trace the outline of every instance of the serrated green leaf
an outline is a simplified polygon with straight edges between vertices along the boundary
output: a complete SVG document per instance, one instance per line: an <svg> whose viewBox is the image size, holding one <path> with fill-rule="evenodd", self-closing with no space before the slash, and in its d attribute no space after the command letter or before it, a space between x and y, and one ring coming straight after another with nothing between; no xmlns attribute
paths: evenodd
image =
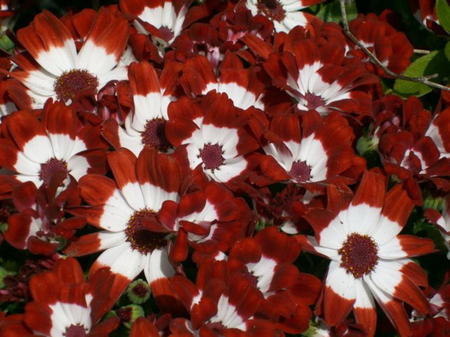
<svg viewBox="0 0 450 337"><path fill-rule="evenodd" d="M334 22L338 23L342 21L342 16L339 0L323 5L316 15L316 16L320 18L326 22ZM349 3L346 3L346 8L347 18L349 21L355 19L358 14L356 5L353 1Z"/></svg>
<svg viewBox="0 0 450 337"><path fill-rule="evenodd" d="M403 75L415 78L418 78L435 74L439 75L432 80L437 83L448 76L449 72L449 61L446 56L444 50L438 50L430 53L417 59L406 69ZM413 95L419 97L424 95L432 91L432 88L422 83L415 82L397 79L394 84L394 91L401 96L405 97Z"/></svg>
<svg viewBox="0 0 450 337"><path fill-rule="evenodd" d="M439 20L440 25L447 31L450 31L450 7L446 0L437 0L436 3L436 13Z"/></svg>

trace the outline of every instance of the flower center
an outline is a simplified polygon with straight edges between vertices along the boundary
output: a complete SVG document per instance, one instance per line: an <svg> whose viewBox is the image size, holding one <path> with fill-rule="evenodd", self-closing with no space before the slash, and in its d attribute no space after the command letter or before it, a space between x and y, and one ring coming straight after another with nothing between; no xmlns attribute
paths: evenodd
<svg viewBox="0 0 450 337"><path fill-rule="evenodd" d="M377 254L378 252L378 247L373 238L367 235L362 235L357 233L353 233L347 236L347 239L338 251L341 256L341 267L345 268L347 272L353 274L355 278L361 278L363 275L368 274L374 269L378 262L379 258Z"/></svg>
<svg viewBox="0 0 450 337"><path fill-rule="evenodd" d="M61 181L66 178L69 172L67 168L67 163L61 160L55 158L51 158L45 163L41 165L41 169L39 173L39 177L47 187L50 185L51 180L55 178L57 174L59 176L55 179L61 179Z"/></svg>
<svg viewBox="0 0 450 337"><path fill-rule="evenodd" d="M295 161L292 165L291 170L287 173L298 183L302 183L310 180L311 178L311 170L310 166L307 165L305 161L299 162L301 161Z"/></svg>
<svg viewBox="0 0 450 337"><path fill-rule="evenodd" d="M86 70L82 69L73 69L65 72L55 80L54 85L54 89L57 96L60 101L66 102L75 98L78 93L88 90L92 90L96 91L98 87L99 83L97 78Z"/></svg>
<svg viewBox="0 0 450 337"><path fill-rule="evenodd" d="M165 129L166 121L162 118L156 118L146 122L146 124L141 136L142 138L142 144L153 147L162 152L166 152L169 147L171 147L170 142L166 139Z"/></svg>
<svg viewBox="0 0 450 337"><path fill-rule="evenodd" d="M322 97L311 93L306 93L304 97L305 101L306 101L305 106L310 110L315 110L320 107L325 105L325 102Z"/></svg>
<svg viewBox="0 0 450 337"><path fill-rule="evenodd" d="M70 327L66 328L66 332L63 335L66 337L83 337L87 336L86 329L81 325L71 325Z"/></svg>
<svg viewBox="0 0 450 337"><path fill-rule="evenodd" d="M202 160L206 169L210 169L214 171L214 170L219 168L223 163L224 161L222 148L220 145L216 144L206 144L202 150L200 150L200 154L199 156Z"/></svg>
<svg viewBox="0 0 450 337"><path fill-rule="evenodd" d="M140 253L145 254L151 253L155 249L163 248L167 243L166 234L167 236L167 231L163 225L159 221L154 211L146 209L143 209L139 211L135 211L133 215L130 218L127 224L127 228L125 229L126 239L130 243L133 250L138 250Z"/></svg>
<svg viewBox="0 0 450 337"><path fill-rule="evenodd" d="M285 16L285 11L283 7L278 0L257 0L257 5L258 13L261 13L270 18L277 21L283 21L286 15Z"/></svg>

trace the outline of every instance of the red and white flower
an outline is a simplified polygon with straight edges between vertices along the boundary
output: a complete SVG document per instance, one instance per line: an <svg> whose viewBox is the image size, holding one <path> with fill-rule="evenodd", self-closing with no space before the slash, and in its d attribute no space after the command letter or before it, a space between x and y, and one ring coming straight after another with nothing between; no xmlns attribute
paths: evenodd
<svg viewBox="0 0 450 337"><path fill-rule="evenodd" d="M371 98L367 89L363 91L362 86L378 83L378 78L368 73L364 65L360 62L353 62L345 65L345 46L338 40L330 39L324 43L319 43L316 39L307 38L307 32L301 29L294 29L289 34L284 48L285 52L280 55L272 54L263 66L273 79L275 84L280 86L297 101L296 108L301 111L315 110L323 115L336 111L361 115L371 115Z"/></svg>
<svg viewBox="0 0 450 337"><path fill-rule="evenodd" d="M245 110L252 106L256 108L263 109L263 105L261 101L264 88L264 84L258 73L258 68L252 67L249 69L245 69L241 61L233 54L227 53L219 68L220 76L216 76L213 67L206 57L201 56L197 56L187 59L184 64L181 82L186 92L191 96L198 96L205 95L209 92L214 90L219 93L226 93L236 107Z"/></svg>
<svg viewBox="0 0 450 337"><path fill-rule="evenodd" d="M244 175L245 171L249 169L250 165L247 155L259 147L256 141L250 135L244 127L249 119L249 114L242 110L235 107L227 95L211 92L202 99L199 105L194 103L188 98L179 100L171 104L169 108L169 120L166 131L169 141L176 147L185 168L206 174L208 178L219 182L226 183L233 179Z"/></svg>
<svg viewBox="0 0 450 337"><path fill-rule="evenodd" d="M30 290L34 300L26 305L23 320L24 324L36 335L43 335L51 337L74 336L108 336L119 324L119 317L111 317L101 322L100 320L112 306L117 299L111 297L108 290L113 280L112 275L106 270L100 270L96 273L86 282L81 267L75 259L58 259L52 271L45 272L34 276L30 281Z"/></svg>
<svg viewBox="0 0 450 337"><path fill-rule="evenodd" d="M262 147L267 156L262 157L260 165L263 174L273 181L293 182L299 184L308 184L321 182L350 183L365 169L365 161L355 155L352 148L353 132L345 119L337 113L332 113L323 119L316 111L309 111L301 115L287 114L277 114L271 120L267 130L259 130L253 122L253 130L259 139L263 140ZM344 177L343 172L354 170L354 177Z"/></svg>
<svg viewBox="0 0 450 337"><path fill-rule="evenodd" d="M421 313L429 313L428 301L418 286L427 286L426 273L414 262L409 258L434 252L433 240L409 235L398 235L405 225L414 204L400 184L385 193L385 178L377 172L366 172L355 195L351 201L341 195L334 189L329 191L329 210L319 209L312 210L305 216L315 230L315 237L297 237L305 250L332 259L326 278L321 303L318 308L318 314L323 313L327 324L333 326L341 323L352 309L357 322L364 326L368 335L373 337L376 326L376 310L374 298L385 312L401 336L408 336L411 330L410 323L402 302L406 302Z"/></svg>
<svg viewBox="0 0 450 337"><path fill-rule="evenodd" d="M325 0L250 0L246 0L245 5L252 13L255 16L259 14L266 16L273 21L276 32L288 32L296 26L304 26L314 18L314 16L308 13L300 11L300 10L322 2Z"/></svg>
<svg viewBox="0 0 450 337"><path fill-rule="evenodd" d="M166 155L158 155L154 149L144 148L137 159L129 150L122 149L109 153L108 162L114 175L115 180L99 175L86 175L79 182L81 197L91 206L70 208L71 213L85 216L88 222L102 231L88 234L69 244L65 252L71 256L79 256L103 251L91 268L91 273L103 267L109 267L112 273L117 274L116 281L110 292L120 294L137 275L143 271L154 293L158 296L165 279L174 275L175 271L169 260L168 247L170 236L175 231L176 206L178 201L182 179L178 164L174 159Z"/></svg>
<svg viewBox="0 0 450 337"><path fill-rule="evenodd" d="M155 148L161 152L166 152L172 147L165 135L165 126L168 119L168 105L176 99L176 94L178 75L181 65L178 63L166 63L166 64L159 78L156 71L150 63L145 62L131 64L129 68L129 76L130 84L133 95L134 107L125 118L123 127L121 127L115 119L110 119L105 122L103 129L103 134L116 149L122 147L130 149L137 157L144 146L149 146Z"/></svg>
<svg viewBox="0 0 450 337"><path fill-rule="evenodd" d="M181 33L185 19L191 0L131 0L120 0L120 9L126 14L131 15L136 18L133 22L136 29L142 34L151 34L153 43L162 51L169 44Z"/></svg>
<svg viewBox="0 0 450 337"><path fill-rule="evenodd" d="M80 94L89 92L95 94L111 80L122 80L127 79L127 66L133 59L128 53L124 63L121 59L125 52L129 32L127 20L105 8L101 8L80 49L78 42L63 22L46 10L37 15L29 26L18 31L17 38L29 53L16 54L14 61L18 67L10 75L24 85L23 91L16 87L10 93L15 102L23 108L41 108L48 98L58 99L69 104ZM91 12L87 10L78 14L80 20L90 20Z"/></svg>
<svg viewBox="0 0 450 337"><path fill-rule="evenodd" d="M102 173L106 172L105 161L105 145L99 136L99 127L88 125L83 127L76 114L73 110L58 102L54 103L48 102L45 106L42 121L38 120L35 116L28 112L18 111L4 117L2 125L2 133L5 138L0 139L0 165L10 173L0 175L2 183L1 193L10 192L12 185L22 182L31 181L38 187L44 184L48 187L58 181L62 189L70 183L69 174L77 180L87 173Z"/></svg>
<svg viewBox="0 0 450 337"><path fill-rule="evenodd" d="M261 295L250 279L238 272L231 271L227 261L220 261L208 260L201 264L198 272L196 285L184 277L176 275L171 281L174 288L182 300L190 315L190 321L182 318L178 323L177 330L181 330L188 336L206 335L210 336L225 335L229 332L243 332L250 336L275 336L275 324L267 320L257 318L253 316L256 312L261 299Z"/></svg>

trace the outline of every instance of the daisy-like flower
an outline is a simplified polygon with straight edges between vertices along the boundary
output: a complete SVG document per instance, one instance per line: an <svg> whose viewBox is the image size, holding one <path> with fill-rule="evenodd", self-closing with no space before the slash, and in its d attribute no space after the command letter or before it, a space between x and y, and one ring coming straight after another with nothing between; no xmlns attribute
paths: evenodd
<svg viewBox="0 0 450 337"><path fill-rule="evenodd" d="M276 32L288 32L296 26L304 26L315 17L311 14L300 11L300 10L322 2L325 0L245 0L245 6L251 11L254 16L258 14L264 15L273 21Z"/></svg>
<svg viewBox="0 0 450 337"><path fill-rule="evenodd" d="M219 93L226 93L236 107L246 109L252 106L258 108L262 109L263 105L260 101L264 87L262 79L258 77L258 69L254 67L245 70L242 63L234 54L227 53L220 67L220 76L216 78L213 67L206 57L202 56L197 56L187 59L184 64L183 70L183 74L180 80L188 95L197 96L205 95L209 92L214 90Z"/></svg>
<svg viewBox="0 0 450 337"><path fill-rule="evenodd" d="M90 125L82 126L74 111L60 102L48 102L44 108L42 122L30 113L22 111L18 111L4 117L2 125L2 133L6 137L0 140L0 165L5 169L9 169L8 173L0 175L1 186L0 193L6 193L11 191L11 187L21 182L31 181L38 187L43 184L48 187L58 182L63 190L70 182L69 174L77 180L88 172L104 173L106 171L104 150L105 146L99 136L99 128Z"/></svg>
<svg viewBox="0 0 450 337"><path fill-rule="evenodd" d="M132 22L137 30L142 34L151 34L153 43L162 51L168 45L179 35L183 27L187 11L192 0L120 0L120 7L123 13L131 15L137 19Z"/></svg>
<svg viewBox="0 0 450 337"><path fill-rule="evenodd" d="M208 178L219 182L226 183L235 178L241 177L250 166L247 155L259 147L257 143L244 127L250 116L244 111L235 107L227 95L210 92L201 101L200 105L194 103L188 98L179 100L169 105L169 121L166 129L166 133L169 140L178 150L180 160L187 171L192 170L198 170L194 173L204 173Z"/></svg>
<svg viewBox="0 0 450 337"><path fill-rule="evenodd" d="M42 185L39 189L31 182L26 182L16 187L12 194L12 200L18 212L11 215L7 220L8 226L4 234L5 240L14 247L18 249L26 249L35 254L49 255L53 253L69 239L75 234L75 230L85 226L85 219L77 217L64 218L65 213L62 209L64 205L71 204L70 198L78 199L77 194L77 186L73 180L67 189L55 196L57 189L49 189Z"/></svg>
<svg viewBox="0 0 450 337"><path fill-rule="evenodd" d="M264 65L265 69L278 85L282 86L297 102L296 107L301 112L315 110L323 115L336 111L361 115L371 115L371 98L367 91L360 88L365 85L370 85L378 82L378 77L369 74L362 62L355 62L348 64L344 64L345 58L345 48L340 41L330 40L322 44L311 38L298 39L306 33L300 29L294 29L288 36L283 55L272 54Z"/></svg>
<svg viewBox="0 0 450 337"><path fill-rule="evenodd" d="M50 337L77 336L108 336L119 324L119 317L111 317L99 323L100 320L113 305L117 298L111 298L108 290L113 280L113 276L106 270L100 270L96 273L86 282L81 267L75 259L58 259L52 271L45 272L34 276L30 281L30 289L34 300L25 306L25 313L18 317L22 318L23 329L28 328L30 333L25 336L46 336ZM15 327L11 326L11 332L8 326L1 332L8 336L14 336Z"/></svg>
<svg viewBox="0 0 450 337"><path fill-rule="evenodd" d="M410 60L413 54L413 47L404 33L398 31L387 22L373 14L369 14L365 16L360 15L349 23L350 29L355 37L377 57L387 68L395 73L402 73L410 63ZM366 62L366 67L370 68L372 72L383 75L384 71L379 67L368 62L367 55L358 47L352 44L352 49L347 54L359 58Z"/></svg>
<svg viewBox="0 0 450 337"><path fill-rule="evenodd" d="M144 61L138 64L134 63L130 65L129 70L130 85L133 95L134 107L125 118L123 127L120 126L115 119L110 119L105 122L103 129L103 134L116 149L122 147L130 149L137 157L144 146L151 146L161 152L166 152L172 148L171 144L167 139L165 133L165 126L168 119L168 113L167 111L169 103L176 99L176 93L178 76L181 66L178 62L166 63L159 79L155 70L149 62Z"/></svg>
<svg viewBox="0 0 450 337"><path fill-rule="evenodd" d="M308 306L315 303L319 295L321 283L316 277L308 274L301 273L293 264L300 252L300 247L294 238L279 232L276 227L267 227L256 234L255 238L246 238L233 245L228 260L230 269L241 273L251 279L263 296L258 312L258 317L265 317L273 322L277 322L278 327L288 333L301 333L307 329L312 313Z"/></svg>
<svg viewBox="0 0 450 337"><path fill-rule="evenodd" d="M28 52L20 54L13 58L18 67L15 71L11 72L11 76L16 79L24 85L23 91L15 90L11 92L15 102L25 108L24 102L29 102L32 108L42 108L46 100L51 97L69 104L81 93L89 92L94 94L111 80L122 80L127 79L127 64L122 64L121 57L124 53L129 33L127 20L103 7L99 12L81 48L67 27L61 21L48 11L38 14L30 25L18 31L17 35L18 39ZM83 11L79 19L83 20L82 14L90 18L90 13Z"/></svg>
<svg viewBox="0 0 450 337"><path fill-rule="evenodd" d="M227 261L216 261L212 259L201 264L198 272L196 284L184 277L176 275L171 280L173 287L179 295L190 314L190 321L186 319L181 319L177 322L176 331L184 336L218 336L232 334L239 334L251 336L276 336L275 324L267 320L254 317L261 299L261 295L250 279L238 272L232 272Z"/></svg>
<svg viewBox="0 0 450 337"><path fill-rule="evenodd" d="M353 132L345 118L334 112L323 119L316 111L309 111L303 115L285 114L276 114L270 122L269 130L259 131L253 123L253 129L258 138L263 140L262 147L267 156L261 157L260 166L264 175L274 181L287 181L299 184L309 184L321 182L350 183L355 179L341 175L346 171L353 169L355 178L365 169L365 160L354 155L352 148ZM260 132L262 137L259 137Z"/></svg>
<svg viewBox="0 0 450 337"><path fill-rule="evenodd" d="M175 159L165 155L159 155L154 149L144 148L137 159L128 149L120 149L108 154L108 162L114 175L115 180L99 175L86 175L79 182L81 196L91 207L78 207L68 210L73 214L86 216L87 222L102 230L96 233L88 234L69 244L65 252L71 256L79 256L103 251L91 268L91 273L103 267L109 267L112 273L117 275L115 283L110 291L115 294L121 294L132 280L143 271L157 301L164 288L165 279L174 275L175 271L169 260L168 247L170 236L175 231L176 206L178 201L182 179L178 164Z"/></svg>
<svg viewBox="0 0 450 337"><path fill-rule="evenodd" d="M412 330L402 302L406 302L420 312L426 314L429 310L428 301L418 286L427 286L426 273L414 262L409 258L434 252L433 240L407 235L398 235L404 226L414 205L401 185L397 185L386 193L384 176L375 172L366 172L355 195L351 201L343 197L336 191L329 190L329 210L319 209L312 210L305 216L315 230L315 237L297 236L299 241L305 250L331 259L323 290L322 300L318 310L319 315L322 310L327 324L333 326L341 323L352 309L357 322L364 326L369 337L375 335L376 315L375 299L387 315L401 336L408 336Z"/></svg>

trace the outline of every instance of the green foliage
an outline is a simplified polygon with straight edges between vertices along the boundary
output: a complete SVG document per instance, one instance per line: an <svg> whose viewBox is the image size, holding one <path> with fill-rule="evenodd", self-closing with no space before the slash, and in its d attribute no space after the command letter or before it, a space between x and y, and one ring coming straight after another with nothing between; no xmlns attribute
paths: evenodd
<svg viewBox="0 0 450 337"><path fill-rule="evenodd" d="M432 52L415 60L405 71L403 75L416 78L420 78L425 76L436 75L436 78L433 78L433 82L439 83L442 82L446 83L450 68L449 61L444 50L437 50ZM426 84L398 79L395 81L394 88L394 92L402 97L415 96L420 97L432 91L432 88Z"/></svg>
<svg viewBox="0 0 450 337"><path fill-rule="evenodd" d="M437 0L436 3L436 13L438 17L440 25L447 31L450 31L450 7L446 0Z"/></svg>
<svg viewBox="0 0 450 337"><path fill-rule="evenodd" d="M318 12L315 13L316 16L320 18L326 22L334 22L338 23L341 22L342 18L340 7L340 4L338 0L320 6ZM346 8L347 16L348 20L352 20L356 18L358 14L356 3L352 1L353 2L346 2Z"/></svg>

